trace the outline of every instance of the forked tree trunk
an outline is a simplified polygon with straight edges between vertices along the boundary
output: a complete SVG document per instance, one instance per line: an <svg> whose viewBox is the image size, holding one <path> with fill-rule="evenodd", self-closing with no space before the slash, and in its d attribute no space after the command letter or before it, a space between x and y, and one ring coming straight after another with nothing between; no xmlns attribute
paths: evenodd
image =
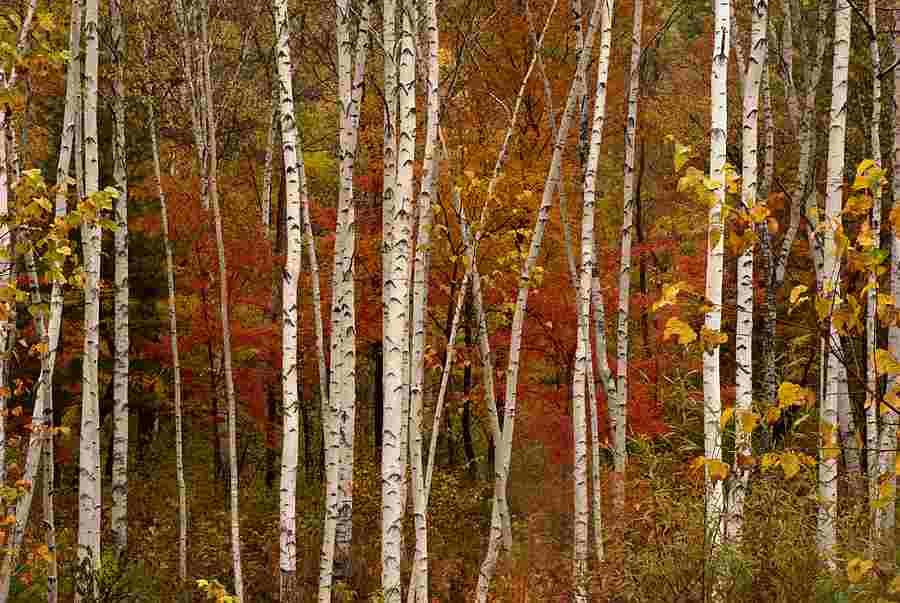
<svg viewBox="0 0 900 603"><path fill-rule="evenodd" d="M597 173L606 114L606 90L609 67L613 10L612 0L597 0L600 6L600 50L590 143L584 177L580 258L581 262L578 283L578 332L573 379L574 471L574 490L573 579L576 601L587 602L589 597L588 550L589 520L588 487L587 405L594 406L596 399L593 384L593 365L590 331L590 313L594 267L594 213L597 185ZM629 108L628 132L626 136L626 205L629 191L628 177L634 156L633 149L629 152L628 143L634 144L634 120L636 116L636 73L632 73L631 100L634 95L635 108ZM641 13L641 0L635 3L635 34L639 45ZM595 535L599 543L599 500L594 498ZM594 441L597 437L597 421L593 421ZM596 487L598 477L595 473L594 482ZM602 559L602 552L598 549L598 556ZM596 457L592 465L597 468Z"/></svg>
<svg viewBox="0 0 900 603"><path fill-rule="evenodd" d="M411 373L409 435L409 441L415 538L415 554L408 592L408 603L428 603L428 550L427 527L427 499L422 451L422 421L425 378L424 358L426 339L426 317L428 301L428 279L431 255L432 204L435 200L435 184L438 174L438 135L440 104L439 83L440 70L438 61L439 39L436 0L427 0L424 5L427 46L427 120L422 183L418 203L418 227L414 270Z"/></svg>

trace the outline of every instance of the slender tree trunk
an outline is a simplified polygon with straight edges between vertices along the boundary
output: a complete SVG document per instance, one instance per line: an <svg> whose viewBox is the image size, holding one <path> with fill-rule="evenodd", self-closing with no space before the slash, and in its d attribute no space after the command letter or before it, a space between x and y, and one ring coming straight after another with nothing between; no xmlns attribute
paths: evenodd
<svg viewBox="0 0 900 603"><path fill-rule="evenodd" d="M416 9L411 0L402 0L399 18L401 25L399 41L389 40L386 23L384 45L393 56L395 43L399 45L396 86L399 105L396 121L389 128L399 133L395 164L386 160L385 169L396 164L396 181L385 178L385 206L390 213L383 229L391 245L388 249L390 268L383 296L387 314L384 329L384 385L385 402L382 459L382 589L386 603L399 603L402 598L400 563L402 556L402 529L405 506L406 442L403 438L404 404L408 402L410 346L410 256L412 245L412 210L414 205L413 168L415 157L415 136L416 51L412 16ZM385 21L394 18L392 0L386 0L384 12ZM386 60L386 91L393 82L387 73L393 61Z"/></svg>
<svg viewBox="0 0 900 603"><path fill-rule="evenodd" d="M869 272L868 279L866 326L867 392L865 409L866 413L866 444L867 458L866 469L868 477L870 503L879 499L880 474L879 461L879 428L878 413L881 405L879 391L879 377L874 361L878 339L877 334L878 326L877 313L879 286L877 274L874 269ZM881 81L878 76L881 70L880 52L877 37L871 37L870 45L872 72L871 158L879 169L882 165L880 135L881 113ZM882 195L880 183L874 187L870 223L871 232L876 242L876 249L880 250L881 216ZM874 506L870 506L873 531L873 540L877 542L881 536L879 522L882 515ZM868 4L868 23L877 31L877 14L875 0L870 0ZM851 448L857 445L851 440L847 443Z"/></svg>
<svg viewBox="0 0 900 603"><path fill-rule="evenodd" d="M82 3L78 0L73 0L70 21L70 59L67 69L66 98L57 173L57 186L55 216L63 219L67 211L66 196L68 185L68 172L76 142L77 123L81 121L80 111L81 85L81 53ZM33 415L33 423L39 424L42 416L53 418L52 381L62 316L62 285L54 281L52 288L48 338L48 351L43 357ZM46 465L44 484L44 508L48 549L54 556L47 568L47 595L48 603L57 601L55 526L53 514L53 466L52 425L48 424L44 455ZM7 540L7 549L0 572L0 602L7 603L11 577L18 560L18 553L23 540L32 500L33 489L27 489L16 502L14 523L11 536ZM33 430L29 437L23 479L34 481L42 448L37 432ZM0 431L0 452L5 453L5 435ZM0 195L7 195L7 183L0 184ZM6 161L2 158L2 173L6 174ZM5 136L1 136L0 145L5 145ZM27 35L27 29L23 27L20 34Z"/></svg>
<svg viewBox="0 0 900 603"><path fill-rule="evenodd" d="M99 353L100 275L100 248L101 236L99 223L95 220L82 226L85 280L84 348L81 426L79 457L79 503L78 556L82 563L86 558L92 569L97 570L100 564L101 480L100 464L98 370ZM88 198L99 190L99 161L97 115L98 63L99 57L98 0L85 0L84 28L86 44L84 68L83 141L84 154L85 194Z"/></svg>
<svg viewBox="0 0 900 603"><path fill-rule="evenodd" d="M239 476L237 462L237 414L232 366L228 280L221 215L218 196L216 122L213 107L213 95L209 49L211 49L208 30L209 10L208 2L200 8L201 16L201 40L204 51L202 55L203 76L202 81L204 101L208 154L209 202L212 209L217 248L219 285L220 298L219 302L223 344L223 357L228 418L230 524L235 595L239 603L243 602L243 580L241 566L240 518L239 509Z"/></svg>
<svg viewBox="0 0 900 603"><path fill-rule="evenodd" d="M824 232L824 288L821 295L829 300L839 293L840 258L836 246L836 229L840 227L845 159L845 133L848 91L849 53L852 13L848 0L838 0L835 16L834 52L828 154L825 219L829 222ZM819 551L829 569L833 570L837 567L834 558L837 543L836 526L838 497L837 484L837 461L839 450L836 434L839 387L840 360L834 348L840 341L837 330L832 323L829 327L828 363L826 384L820 407L820 435L819 498L817 540Z"/></svg>
<svg viewBox="0 0 900 603"><path fill-rule="evenodd" d="M752 431L743 428L753 412L753 367L754 247L750 246L740 254L737 266L737 322L735 344L736 352L735 459L729 485L725 530L725 537L732 543L740 542L743 531L743 508L750 471L750 460L752 456ZM754 0L752 6L752 30L749 60L743 80L742 193L742 209L748 216L745 228L755 228L748 214L758 203L765 203L758 197L758 136L760 83L767 54L768 11L767 0ZM740 41L734 40L735 45L740 48Z"/></svg>
<svg viewBox="0 0 900 603"><path fill-rule="evenodd" d="M606 115L606 87L609 69L613 7L612 0L597 0L602 6L600 10L600 51L590 144L584 178L579 282L578 287L578 334L573 375L574 471L574 567L573 578L576 601L588 602L588 547L589 519L587 467L588 461L586 407L595 405L594 386L589 387L588 372L593 372L590 330L590 313L594 264L594 205L596 197L596 183L602 138ZM638 65L633 61L629 107L628 130L626 134L626 208L631 204L634 151L634 133L636 114ZM634 6L634 44L640 47L642 1L637 0ZM595 518L599 518L600 510L595 497ZM591 397L586 401L588 390ZM596 440L596 420L594 427Z"/></svg>
<svg viewBox="0 0 900 603"><path fill-rule="evenodd" d="M883 416L880 447L880 470L883 487L890 502L880 509L880 554L892 567L895 562L896 473L895 464L896 458L898 418L896 412L890 411ZM900 202L900 70L895 68L893 72L894 86L894 95L893 99L894 115L892 172L892 184L893 202L896 208ZM900 237L892 230L891 237L891 261L890 266L891 294L895 306L900 305ZM894 358L900 357L900 327L893 323L889 329L889 350ZM900 393L900 378L895 377L889 389L889 399L897 400L896 396ZM895 36L893 46L894 60L900 59L900 37ZM900 9L893 11L895 30L900 30Z"/></svg>
<svg viewBox="0 0 900 603"><path fill-rule="evenodd" d="M710 179L719 186L714 192L714 201L709 210L709 221L706 278L706 298L712 308L706 313L705 328L717 334L721 328L723 271L724 263L724 236L723 211L727 130L727 71L730 46L729 40L730 0L717 0L715 4L715 22L711 82L711 107L712 117L710 145ZM708 462L722 461L720 419L721 413L720 356L718 344L704 351L703 358L705 457ZM721 542L724 507L723 485L721 480L714 479L707 465L706 472L706 541L714 556Z"/></svg>
<svg viewBox="0 0 900 603"><path fill-rule="evenodd" d="M159 197L163 240L166 259L166 275L168 292L169 336L173 367L176 470L176 477L178 492L179 533L178 540L178 576L183 586L187 580L187 532L188 518L183 446L183 419L180 363L178 341L177 311L175 289L173 252L169 232L167 199L162 185L155 109L152 103L147 103L150 119L150 129L155 178L157 182L157 193Z"/></svg>
<svg viewBox="0 0 900 603"><path fill-rule="evenodd" d="M617 337L617 381L616 396L611 415L613 425L615 478L613 482L613 505L620 517L624 509L625 497L624 483L627 457L626 452L628 390L627 380L629 337L629 311L631 272L631 243L635 202L634 195L634 172L636 152L636 138L641 60L642 0L635 0L634 5L628 104L625 145L624 192L624 213L621 238L621 264L619 276L619 295Z"/></svg>
<svg viewBox="0 0 900 603"><path fill-rule="evenodd" d="M271 237L272 189L273 164L276 134L278 130L280 110L279 106L280 98L278 83L272 85L272 114L267 135L266 151L263 176L261 215L263 226L267 237Z"/></svg>
<svg viewBox="0 0 900 603"><path fill-rule="evenodd" d="M295 113L292 79L293 67L289 42L290 32L286 0L273 0L275 18L277 67L280 96L278 100L285 188L286 242L287 251L283 275L281 304L282 312L282 394L284 423L283 427L280 495L280 602L294 602L299 597L296 570L296 496L299 444L298 352L297 343L299 325L298 296L302 250L301 201L299 172L304 170L302 151L299 145Z"/></svg>
<svg viewBox="0 0 900 603"><path fill-rule="evenodd" d="M424 152L423 178L418 203L418 227L414 268L412 319L412 342L409 435L410 462L413 493L413 509L415 536L415 554L408 592L408 603L428 603L427 495L422 454L422 421L425 378L424 358L426 339L426 318L428 302L428 281L431 255L432 204L435 200L435 184L438 174L438 141L440 105L440 70L438 60L439 36L436 0L428 0L424 5L427 66L426 141Z"/></svg>
<svg viewBox="0 0 900 603"><path fill-rule="evenodd" d="M128 524L127 505L128 483L127 478L129 431L128 385L129 381L129 310L128 200L125 125L126 120L124 79L125 75L126 47L122 10L119 0L111 0L110 11L113 26L115 77L113 85L115 125L113 157L114 165L114 177L119 196L115 204L117 230L115 234L115 349L114 374L114 421L112 495L113 500L112 519L113 542L120 555L127 551L127 536Z"/></svg>
<svg viewBox="0 0 900 603"><path fill-rule="evenodd" d="M576 113L576 102L579 91L583 89L587 74L588 60L591 56L596 28L606 3L596 1L590 20L583 51L579 61L554 143L553 152L544 187L541 203L533 232L528 256L520 274L518 290L512 325L508 361L502 441L502 446L498 449L497 460L499 476L495 491L505 492L510 466L517 397L517 389L521 341L528 295L530 290L530 275L537 261L551 204L559 185L562 154L570 125ZM476 594L476 602L482 603L486 602L497 561L502 535L501 507L495 494L487 552L480 571Z"/></svg>

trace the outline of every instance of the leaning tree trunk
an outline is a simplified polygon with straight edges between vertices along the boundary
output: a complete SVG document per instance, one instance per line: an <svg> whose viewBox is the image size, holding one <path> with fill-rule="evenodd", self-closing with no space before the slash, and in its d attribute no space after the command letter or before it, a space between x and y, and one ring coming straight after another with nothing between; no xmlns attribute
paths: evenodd
<svg viewBox="0 0 900 603"><path fill-rule="evenodd" d="M576 601L585 602L589 600L588 547L589 519L587 466L588 462L586 406L590 404L596 410L596 397L587 372L593 372L590 319L594 265L594 213L596 196L597 172L606 114L606 89L609 70L613 8L611 0L597 0L600 5L600 26L601 36L596 89L589 151L584 176L581 242L581 260L578 287L578 332L573 379L574 469L574 523L573 578ZM632 74L629 108L628 132L626 136L626 204L630 203L629 194L632 188L629 178L634 157L633 149L629 150L628 143L634 144L634 125L636 117L637 72ZM635 2L635 41L640 45L641 0ZM599 531L599 500L594 498L595 529ZM597 425L595 420L593 426L595 442L597 437ZM595 534L599 544L602 536Z"/></svg>
<svg viewBox="0 0 900 603"><path fill-rule="evenodd" d="M67 210L66 195L68 188L68 173L76 142L76 125L80 120L81 76L81 53L82 5L80 0L73 0L70 21L70 59L67 69L66 94L61 141L57 170L57 189L55 201L55 218L64 218ZM42 365L33 414L33 423L37 417L38 424L45 417L52 417L53 408L52 393L52 376L55 363L62 313L62 285L55 281L52 286L47 352L42 359ZM0 602L5 603L8 599L11 577L18 561L18 553L23 540L32 500L33 489L27 489L16 502L15 517L11 535L7 540L7 549L0 573ZM52 431L47 423L48 431L44 459L51 471L45 471L44 507L48 549L54 555L48 567L47 581L48 603L55 603L57 594L55 543L55 524L53 514L52 488L46 488L48 476L52 473L53 457ZM33 480L38 466L41 449L36 432L32 430L27 447L24 478ZM0 438L0 451L6 439Z"/></svg>
<svg viewBox="0 0 900 603"><path fill-rule="evenodd" d="M78 554L80 563L86 561L93 570L99 569L100 560L101 510L101 476L100 465L98 367L99 358L100 272L101 233L99 224L95 218L82 226L85 280L84 339L81 428L79 455L79 489ZM84 175L84 194L88 198L99 191L99 161L97 115L98 66L99 56L98 0L86 0L84 20L85 41L83 121ZM98 584L94 581L95 591Z"/></svg>
<svg viewBox="0 0 900 603"><path fill-rule="evenodd" d="M848 0L838 0L835 15L834 51L832 85L832 100L830 118L825 218L828 224L824 231L823 297L830 299L839 294L840 259L836 244L836 234L841 218L845 157L845 135L848 92L849 54L852 12ZM825 390L820 403L819 480L818 492L817 541L819 552L830 570L836 569L835 555L837 542L836 526L838 497L837 482L839 447L837 439L837 402L839 386L840 359L834 348L839 345L840 337L835 325L830 323L827 349L827 374Z"/></svg>
<svg viewBox="0 0 900 603"><path fill-rule="evenodd" d="M290 32L286 0L274 0L276 39L276 52L279 98L279 119L281 134L285 192L286 242L287 247L282 286L282 380L283 422L280 498L280 602L294 602L299 597L296 570L296 493L299 447L299 370L297 341L299 325L298 294L302 253L302 233L299 171L304 169L302 151L299 145L295 112L292 79L293 67L289 42Z"/></svg>
<svg viewBox="0 0 900 603"><path fill-rule="evenodd" d="M241 566L240 524L239 505L239 479L237 457L237 414L232 364L228 283L228 275L225 254L221 214L218 196L216 122L213 107L213 91L211 79L210 52L210 44L208 28L209 12L208 1L201 8L201 40L204 50L202 54L202 84L207 127L209 202L212 210L216 241L218 261L219 291L220 295L219 306L222 328L222 338L226 396L228 408L228 429L230 524L235 595L239 603L243 602L243 580Z"/></svg>
<svg viewBox="0 0 900 603"><path fill-rule="evenodd" d="M724 255L724 235L723 212L727 131L727 72L729 51L730 0L717 0L715 4L715 23L711 83L710 179L717 185L709 212L708 243L706 275L706 299L711 308L706 314L704 327L717 335L721 328ZM722 457L720 420L721 414L720 355L718 345L711 345L703 353L704 420L705 456L707 463L721 461ZM723 485L721 480L715 478L708 463L705 472L706 492L706 541L714 556L721 542L724 507Z"/></svg>
<svg viewBox="0 0 900 603"><path fill-rule="evenodd" d="M752 449L752 430L744 428L753 412L753 364L752 360L754 295L754 245L741 252L737 265L737 319L735 345L736 351L735 459L729 485L727 512L724 528L726 539L734 543L739 542L742 534L744 501L750 472ZM766 0L754 0L752 6L752 22L751 49L743 83L742 117L743 121L742 152L742 210L748 214L746 228L753 228L753 222L748 215L758 203L765 203L758 196L758 135L760 82L767 55L768 8Z"/></svg>
<svg viewBox="0 0 900 603"><path fill-rule="evenodd" d="M113 84L115 128L113 154L115 186L120 194L115 203L116 230L115 235L115 320L114 400L113 472L112 479L112 528L114 545L120 555L126 553L128 523L127 519L129 420L128 391L129 373L129 288L128 213L127 204L128 200L125 127L126 122L124 85L126 53L125 34L120 0L111 0L110 8L113 30L113 56L115 67L115 76Z"/></svg>
<svg viewBox="0 0 900 603"><path fill-rule="evenodd" d="M618 515L623 518L625 499L624 483L627 457L626 452L628 389L629 308L631 273L631 245L635 203L634 169L636 153L636 136L638 112L638 103L641 63L642 0L635 0L634 6L628 102L625 142L623 221L621 236L621 265L619 275L619 292L617 322L617 361L616 368L617 382L616 393L611 412L614 445L613 449L615 476L613 483L613 503Z"/></svg>
<svg viewBox="0 0 900 603"><path fill-rule="evenodd" d="M516 408L519 361L527 300L530 289L530 275L537 261L552 201L559 185L562 155L571 122L576 112L576 100L586 81L588 62L591 57L596 28L602 12L603 2L596 2L591 16L582 54L579 60L554 143L553 152L529 249L529 253L520 273L519 284L511 331L508 361L502 442L497 459L499 476L497 487L500 491L505 491L509 473ZM476 602L481 603L487 601L490 585L497 563L502 534L501 508L495 495L487 551L480 570L476 593Z"/></svg>

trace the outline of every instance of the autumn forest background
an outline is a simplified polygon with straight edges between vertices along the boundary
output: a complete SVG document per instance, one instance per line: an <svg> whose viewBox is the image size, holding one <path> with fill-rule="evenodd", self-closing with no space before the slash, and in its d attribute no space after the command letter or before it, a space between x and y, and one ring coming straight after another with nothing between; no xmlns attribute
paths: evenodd
<svg viewBox="0 0 900 603"><path fill-rule="evenodd" d="M240 2L229 0L0 0L0 561L0 602L63 601L510 601L900 601L895 530L900 358L900 175L900 8L885 0L713 0L368 0Z"/></svg>

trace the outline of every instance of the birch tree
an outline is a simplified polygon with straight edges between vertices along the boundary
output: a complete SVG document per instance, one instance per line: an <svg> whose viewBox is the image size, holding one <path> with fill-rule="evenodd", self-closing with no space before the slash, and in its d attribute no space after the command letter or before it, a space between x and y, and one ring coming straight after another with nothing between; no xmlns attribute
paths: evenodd
<svg viewBox="0 0 900 603"><path fill-rule="evenodd" d="M113 112L115 119L114 129L113 164L115 185L119 195L115 203L115 219L117 226L115 233L115 318L114 401L113 469L112 484L112 526L114 545L121 555L127 550L128 517L127 513L128 483L127 479L129 432L128 388L129 384L129 329L128 202L125 126L125 95L124 82L126 54L125 30L123 24L122 7L119 0L110 0L110 11L113 33L113 55L115 67Z"/></svg>
<svg viewBox="0 0 900 603"><path fill-rule="evenodd" d="M753 414L753 370L754 250L752 244L739 255L737 266L737 320L735 344L737 357L736 368L736 400L735 459L729 487L728 513L725 528L726 538L733 542L740 541L743 528L743 507L749 475L749 460L752 455L752 431L742 428ZM755 206L766 201L759 197L758 166L758 136L760 84L767 54L768 11L767 0L755 0L752 4L752 28L749 59L743 80L742 127L742 210L748 215L748 224L754 224L749 215Z"/></svg>
<svg viewBox="0 0 900 603"><path fill-rule="evenodd" d="M415 538L415 552L408 593L408 603L428 603L428 560L427 499L422 452L422 422L425 375L426 316L428 304L428 281L431 253L432 204L435 200L435 190L438 168L438 141L440 106L440 68L438 60L439 36L436 0L427 0L424 4L427 66L426 93L427 120L422 183L418 203L418 225L414 269L412 323L411 381L410 396L409 441Z"/></svg>
<svg viewBox="0 0 900 603"><path fill-rule="evenodd" d="M711 307L705 317L705 329L717 334L721 327L723 270L724 266L724 235L723 212L727 131L727 72L729 51L730 0L717 0L714 5L715 13L714 40L712 57L711 90L710 180L717 185L709 212L708 243L706 275L706 298ZM720 356L718 344L703 350L703 365L705 457L707 462L705 469L706 493L706 542L714 552L721 542L724 501L722 481L714 476L710 464L722 460L720 420L721 414Z"/></svg>
<svg viewBox="0 0 900 603"><path fill-rule="evenodd" d="M576 100L587 76L587 67L592 54L595 32L603 10L604 2L596 2L592 11L582 53L579 59L556 136L554 140L553 152L544 186L541 202L527 257L521 271L511 331L506 383L502 446L496 462L500 464L497 488L504 492L509 473L516 409L519 364L522 334L528 295L530 290L530 276L538 257L553 198L559 186L561 161L571 122L576 113ZM484 603L487 599L498 558L502 535L501 508L495 495L487 551L480 570L476 593L476 601Z"/></svg>
<svg viewBox="0 0 900 603"><path fill-rule="evenodd" d="M617 362L616 366L617 384L611 419L614 429L614 465L616 476L613 486L613 499L615 508L621 513L624 509L624 484L626 465L627 408L628 400L628 387L627 378L629 337L628 328L631 273L631 242L635 202L634 169L636 153L636 138L642 45L641 41L643 0L635 0L633 7L633 21L627 119L626 124L623 205L623 222L621 234L621 265L619 275L619 299L617 319Z"/></svg>
<svg viewBox="0 0 900 603"><path fill-rule="evenodd" d="M837 0L835 15L833 71L832 76L832 96L829 133L824 236L823 297L833 299L840 294L840 261L835 238L840 228L845 158L845 138L848 84L850 38L852 13L848 0ZM819 502L817 518L817 542L819 551L830 569L835 569L836 525L838 496L837 487L837 459L839 451L836 435L840 361L834 346L840 341L836 326L830 323L827 348L827 377L820 404L820 425L818 486Z"/></svg>
<svg viewBox="0 0 900 603"><path fill-rule="evenodd" d="M220 299L219 308L222 330L223 359L228 410L228 433L230 524L235 594L239 603L243 601L243 580L241 566L240 520L238 495L239 489L236 424L237 416L232 364L228 283L221 215L218 196L216 121L214 111L210 61L209 12L208 2L204 2L201 11L202 75L202 86L203 90L208 156L209 203L211 208L216 241Z"/></svg>
<svg viewBox="0 0 900 603"><path fill-rule="evenodd" d="M99 356L100 274L100 225L95 218L82 226L85 281L84 348L81 425L79 456L79 481L78 554L80 563L86 561L93 570L98 569L100 561L101 477L100 465L98 367ZM84 194L89 200L99 189L99 158L97 116L98 63L99 59L98 0L86 0L84 17L85 53L83 78L84 86L83 106Z"/></svg>
<svg viewBox="0 0 900 603"><path fill-rule="evenodd" d="M881 404L879 398L879 376L874 362L877 345L877 334L878 324L877 317L879 284L876 272L873 268L868 275L866 321L867 392L865 409L866 413L866 434L867 470L870 502L878 500L880 483L879 448L880 443L878 414ZM881 70L880 52L877 35L870 35L871 64L873 73L872 82L871 145L871 158L879 169L882 165L880 134L882 98L880 74ZM882 196L880 184L876 184L872 191L873 196L869 227L876 243L876 248L880 249L881 215ZM873 32L877 30L877 14L875 0L868 2L868 20ZM882 515L873 507L871 512L874 540L880 539L879 521ZM849 441L849 446L855 445Z"/></svg>
<svg viewBox="0 0 900 603"><path fill-rule="evenodd" d="M73 0L70 21L69 50L71 59L67 65L66 94L61 141L57 167L57 190L55 200L55 217L64 217L67 210L66 197L69 181L69 170L76 143L77 123L81 121L80 108L81 90L81 39L83 4L78 0ZM42 355L42 362L32 419L36 426L41 424L43 417L53 417L52 383L62 314L62 285L55 281L52 286L47 353ZM0 603L8 601L11 577L18 561L18 554L22 544L33 498L33 489L26 489L15 505L15 519L7 545L7 551L0 569ZM53 463L53 446L52 431L47 429L44 454L45 470L44 511L48 537L48 551L55 553L55 521L53 515L52 467ZM23 478L33 482L39 464L43 434L34 428L29 435ZM48 568L48 603L56 603L56 563L52 560ZM20 33L20 46L27 37L28 30L24 26ZM4 84L13 83L13 79L0 70L0 74L5 78ZM8 194L6 186L0 186L0 196ZM5 145L6 135L0 135L0 145ZM5 438L1 438L0 445L5 447ZM30 10L34 9L36 2L31 3Z"/></svg>
<svg viewBox="0 0 900 603"><path fill-rule="evenodd" d="M573 381L574 460L574 571L575 601L588 601L588 527L589 523L587 461L588 457L586 407L590 405L596 409L594 388L589 386L588 372L593 372L593 364L590 331L590 313L594 267L594 206L596 198L597 172L606 114L606 88L609 69L613 7L612 0L598 0L600 11L600 49L589 151L584 176L579 282L578 287L578 333ZM626 136L626 208L630 202L628 193L633 192L628 181L634 157L633 146L636 115L637 65L633 61L629 99L628 132ZM640 45L642 1L636 0L634 7L634 44ZM599 519L599 500L594 498L594 516ZM597 437L596 419L592 425L595 442ZM597 548L601 547L601 536L597 535ZM596 486L597 478L596 473L593 480ZM594 528L599 531L599 521ZM593 466L598 466L596 457Z"/></svg>
<svg viewBox="0 0 900 603"><path fill-rule="evenodd" d="M297 341L299 324L298 289L302 255L302 232L299 171L303 169L302 151L299 146L293 96L292 75L293 67L289 42L290 32L286 0L274 0L276 39L276 57L279 97L279 114L284 172L286 232L287 253L283 272L282 295L282 373L283 423L280 497L280 601L293 601L297 599L298 591L296 572L296 496L299 442L299 400L298 396L299 372Z"/></svg>
<svg viewBox="0 0 900 603"><path fill-rule="evenodd" d="M880 517L877 524L880 529L880 539L881 553L888 561L893 562L896 538L895 532L896 496L896 458L898 418L894 411L889 411L884 415L881 433L879 466L882 480L886 483L885 489L894 500L879 508ZM900 207L900 118L900 71L895 67L893 71L894 87L893 105L894 109L893 148L891 183L894 208ZM900 307L900 238L892 228L891 237L891 252L890 271L891 295L895 307ZM888 339L889 351L893 358L900 358L900 329L895 322L889 326ZM890 384L887 397L895 402L900 391L900 377L895 376ZM894 35L893 52L895 61L900 58L900 37ZM900 32L900 11L894 10L894 29Z"/></svg>
<svg viewBox="0 0 900 603"><path fill-rule="evenodd" d="M404 404L408 403L409 387L410 332L409 319L411 241L412 231L411 217L414 205L413 174L415 151L416 50L413 16L415 9L413 0L402 0L400 4L400 35L398 40L384 39L385 52L393 53L394 44L398 44L396 80L398 111L395 126L386 126L397 131L396 181L387 178L384 187L389 220L383 226L388 247L390 275L383 293L387 316L384 328L384 423L382 457L382 587L386 603L400 603L402 596L400 562L402 555L402 528L405 503L406 443L403 439ZM394 9L391 0L386 0L384 8L385 34ZM387 73L391 61L386 59L385 90L392 83ZM390 164L385 160L385 173Z"/></svg>

